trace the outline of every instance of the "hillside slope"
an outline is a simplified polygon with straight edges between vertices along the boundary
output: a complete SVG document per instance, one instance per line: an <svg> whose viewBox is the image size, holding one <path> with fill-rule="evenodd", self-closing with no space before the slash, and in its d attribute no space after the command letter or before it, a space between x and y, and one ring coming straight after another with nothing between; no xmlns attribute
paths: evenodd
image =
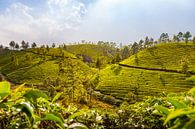
<svg viewBox="0 0 195 129"><path fill-rule="evenodd" d="M154 68L167 69L178 70L182 70L182 63L185 61L189 63L189 70L191 71L195 71L195 45L191 43L185 44L187 43L163 43L165 44L160 44L158 45L144 50L135 55L134 55L120 63L123 64L127 64L131 66L136 66Z"/></svg>
<svg viewBox="0 0 195 129"><path fill-rule="evenodd" d="M50 50L44 54L43 50L39 50L39 48L35 49L30 49L26 51L13 51L5 53L0 55L0 72L4 74L15 83L21 83L38 84L42 84L45 80L49 78L54 80L59 77L61 76L60 73L60 69L65 69L66 67L66 63L69 62L74 63L74 68L77 68L76 72L81 75L85 75L90 72L91 72L91 69L85 64L81 61L77 59L74 55L67 52L63 50L59 50L58 48L50 48Z"/></svg>
<svg viewBox="0 0 195 129"><path fill-rule="evenodd" d="M102 64L105 64L112 61L113 58L116 54L116 48L111 47L108 45L106 45L102 44L104 45L88 44L79 44L75 45L67 45L67 46L66 50L71 53L74 53L72 54L79 56L77 57L82 57L84 62L90 63L94 64L92 63L96 62L97 58L100 58L102 62Z"/></svg>
<svg viewBox="0 0 195 129"><path fill-rule="evenodd" d="M98 90L105 94L111 95L117 98L124 99L129 101L142 100L146 96L152 96L162 94L163 92L167 93L172 92L181 92L186 91L193 87L193 83L186 80L189 77L185 74L166 71L151 70L151 68L166 69L173 70L181 70L181 65L177 62L181 62L182 59L186 59L183 57L188 57L188 61L190 70L194 70L195 61L195 55L194 48L192 44L185 44L181 43L179 44L172 43L168 44L161 44L157 46L149 48L138 53L135 59L135 55L119 63L132 66L136 66L146 68L150 68L149 70L145 69L135 68L124 67L117 64L108 67L100 71L99 76L99 82L96 88ZM136 58L138 58L138 64L135 62Z"/></svg>

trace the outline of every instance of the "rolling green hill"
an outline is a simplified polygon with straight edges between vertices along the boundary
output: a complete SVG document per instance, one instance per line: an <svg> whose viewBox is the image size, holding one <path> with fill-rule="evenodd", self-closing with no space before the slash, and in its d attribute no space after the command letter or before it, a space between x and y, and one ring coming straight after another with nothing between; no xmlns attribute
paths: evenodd
<svg viewBox="0 0 195 129"><path fill-rule="evenodd" d="M68 52L58 48L50 48L48 52L46 49L35 48L37 49L29 49L25 51L9 51L3 54L0 54L0 72L4 74L15 83L22 83L37 84L41 84L48 78L55 80L57 77L61 77L60 72L60 68L62 72L64 68L65 70L67 62L74 64L73 68L76 68L76 72L82 75L86 75L90 70L91 73L91 69L85 64L81 61L76 58L73 54L69 53Z"/></svg>
<svg viewBox="0 0 195 129"><path fill-rule="evenodd" d="M163 92L167 93L172 92L176 93L177 92L181 92L186 91L193 87L193 83L186 80L187 75L182 73L176 73L167 71L164 69L175 70L181 70L182 68L181 62L187 59L191 72L194 68L195 64L195 51L194 45L190 44L178 43L169 43L165 44L161 44L144 50L140 52L136 55L132 56L125 60L120 63L125 65L136 66L142 67L147 69L131 68L118 65L119 64L112 65L100 71L99 76L99 82L96 88L98 90L105 94L111 95L117 98L123 99L131 101L132 100L142 100L146 96L150 96L162 94ZM156 68L165 70L166 71L151 70L146 68Z"/></svg>
<svg viewBox="0 0 195 129"><path fill-rule="evenodd" d="M94 64L95 61L96 63L97 58L100 58L102 62L102 64L105 64L112 61L113 58L116 54L116 48L109 46L109 44L95 45L97 44L79 44L75 45L67 45L67 48L66 48L68 52L73 53L73 54L79 56L77 57L82 57L84 62L91 63L92 63L92 67Z"/></svg>
<svg viewBox="0 0 195 129"><path fill-rule="evenodd" d="M133 56L128 59L120 63L123 64L127 64L131 66L137 66L149 68L172 69L173 70L182 70L182 64L184 61L188 62L189 68L189 70L194 71L195 71L195 45L191 43L185 44L187 43L163 43L165 44L160 44L156 46L146 49Z"/></svg>

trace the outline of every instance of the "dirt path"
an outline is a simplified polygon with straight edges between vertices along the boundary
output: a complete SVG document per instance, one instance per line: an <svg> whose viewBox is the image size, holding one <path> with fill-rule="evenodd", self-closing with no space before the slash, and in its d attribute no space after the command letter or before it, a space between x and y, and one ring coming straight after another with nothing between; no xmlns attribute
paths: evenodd
<svg viewBox="0 0 195 129"><path fill-rule="evenodd" d="M119 64L119 66L130 68L140 69L145 70L156 71L165 72L174 73L185 74L181 71L168 69L164 69L154 68L148 68L136 66L132 66L124 64ZM194 75L195 75L195 72L189 71L189 74Z"/></svg>

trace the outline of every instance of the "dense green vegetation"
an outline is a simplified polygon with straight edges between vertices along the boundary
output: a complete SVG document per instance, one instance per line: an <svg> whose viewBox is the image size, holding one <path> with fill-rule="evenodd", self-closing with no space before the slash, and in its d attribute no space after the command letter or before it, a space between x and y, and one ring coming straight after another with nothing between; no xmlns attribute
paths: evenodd
<svg viewBox="0 0 195 129"><path fill-rule="evenodd" d="M184 63L188 63L188 66L190 71L194 71L195 69L194 65L195 61L195 45L191 42L187 44L185 43L165 43L157 45L153 47L151 47L140 52L121 62L121 64L127 64L133 66L138 66L148 68L146 67L157 68L166 69L181 70L182 72L182 65L183 67Z"/></svg>
<svg viewBox="0 0 195 129"><path fill-rule="evenodd" d="M82 44L66 45L61 45L57 48L53 42L52 47L45 45L38 47L34 42L29 49L29 42L22 41L21 46L13 41L10 42L10 49L0 46L0 127L4 129L23 128L46 128L50 129L55 128L80 129L124 129L128 128L135 129L151 129L178 128L189 129L194 127L194 106L195 94L194 90L195 74L195 41L190 39L192 37L189 32L175 34L171 42L167 33L162 33L158 42L152 38L146 37L144 41L140 39L139 43L134 42L132 45L118 47L115 43L99 41L98 44L82 42Z"/></svg>
<svg viewBox="0 0 195 129"><path fill-rule="evenodd" d="M192 82L186 80L189 71L193 71L194 67L194 62L195 58L194 54L194 45L190 43L186 45L187 44L181 43L164 43L159 45L148 48L140 52L121 62L120 64L123 64L132 66L136 66L147 69L130 68L118 65L119 64L112 65L100 71L99 76L98 74L99 82L97 85L96 89L102 92L116 97L117 98L124 99L129 101L133 101L142 100L146 96L150 96L162 94L163 92L167 93L172 92L181 92L186 91L193 87ZM165 71L156 71L149 69L148 71L147 68L156 68L165 70ZM178 73L171 72L166 70L177 70L182 72ZM187 66L187 72L185 69Z"/></svg>
<svg viewBox="0 0 195 129"><path fill-rule="evenodd" d="M111 44L102 42L97 43L99 44L83 44L71 45L67 45L66 48L67 51L76 55L80 58L85 62L91 66L95 67L95 62L99 59L100 59L103 66L104 66L109 63L111 63L112 59L116 56L117 51L116 46L116 44L112 43Z"/></svg>
<svg viewBox="0 0 195 129"><path fill-rule="evenodd" d="M49 51L45 48L38 48L34 49L30 49L25 51L9 51L1 55L0 56L0 72L4 74L14 82L16 83L20 83L39 84L43 84L44 80L46 80L49 78L52 80L62 77L62 72L66 70L63 70L68 67L66 62L73 62L71 63L75 65L72 67L76 67L78 73L82 75L89 73L87 72L92 72L92 70L85 64L81 61L79 60L73 55L59 48L49 48Z"/></svg>
<svg viewBox="0 0 195 129"><path fill-rule="evenodd" d="M51 129L55 128L80 129L96 128L109 129L121 129L125 128L140 129L157 129L162 128L160 129L171 127L175 129L180 128L190 129L194 127L194 109L195 91L193 87L188 93L176 95L177 94L170 94L166 95L156 98L149 98L143 102L138 102L130 106L126 101L120 107L111 110L101 109L91 109L85 108L79 109L71 104L67 107L63 106L60 100L61 94L57 94L56 96L52 98L47 95L39 90L35 89L24 88L24 85L19 86L16 90L10 90L10 83L3 81L5 82L0 82L0 125L2 129L22 128L46 128Z"/></svg>
<svg viewBox="0 0 195 129"><path fill-rule="evenodd" d="M193 83L186 80L186 75L184 74L172 73L147 70L136 69L132 68L128 68L117 65L113 65L99 72L99 82L97 88L96 86L96 90L98 90L105 94L108 94L116 97L116 98L128 100L128 101L133 102L140 100L141 100L146 96L152 96L162 94L163 92L167 93L172 92L181 92L186 91L193 87Z"/></svg>

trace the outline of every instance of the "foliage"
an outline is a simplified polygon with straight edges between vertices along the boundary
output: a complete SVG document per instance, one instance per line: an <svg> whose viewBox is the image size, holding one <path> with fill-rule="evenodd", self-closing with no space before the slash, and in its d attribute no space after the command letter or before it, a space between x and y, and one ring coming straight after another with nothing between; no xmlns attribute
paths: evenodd
<svg viewBox="0 0 195 129"><path fill-rule="evenodd" d="M191 75L189 74L194 71L195 67L194 62L195 53L194 49L194 45L190 41L187 45L183 42L175 43L164 43L153 46L145 49L119 63L120 68L119 72L114 72L118 70L113 69L113 64L101 70L99 74L99 82L97 85L96 90L97 90L104 94L113 96L116 98L128 101L132 101L133 103L137 97L137 101L143 100L145 96L152 96L161 94L163 92L167 93L174 92L176 93L186 91L193 87L192 82L186 81L187 75ZM181 74L170 72L168 70L180 71ZM156 71L151 69L161 69L168 71ZM133 66L131 67L122 67L123 63L124 65ZM137 96L133 93L138 89Z"/></svg>
<svg viewBox="0 0 195 129"><path fill-rule="evenodd" d="M187 93L182 95L177 95L165 98L165 102L163 103L169 103L169 106L161 104L162 105L155 106L155 107L159 112L161 114L162 118L164 121L164 125L165 125L172 129L190 129L195 127L194 123L195 115L194 117L195 112L194 108L195 96L194 88Z"/></svg>
<svg viewBox="0 0 195 129"><path fill-rule="evenodd" d="M32 89L26 89L23 87L24 85L19 86L19 87L10 93L9 91L10 89L10 84L7 82L1 82L0 85L1 90L0 109L0 126L2 129L21 128L19 129L28 128L47 128L51 129L58 128L70 128L75 127L80 128L87 129L87 127L80 123L73 123L75 122L69 123L67 122L68 118L70 115L66 116L65 114L71 114L71 112L69 112L62 106L57 103L56 103L46 96L45 94L38 90ZM10 95L6 98L5 95ZM55 97L56 101L57 97ZM75 124L77 125L72 125Z"/></svg>

